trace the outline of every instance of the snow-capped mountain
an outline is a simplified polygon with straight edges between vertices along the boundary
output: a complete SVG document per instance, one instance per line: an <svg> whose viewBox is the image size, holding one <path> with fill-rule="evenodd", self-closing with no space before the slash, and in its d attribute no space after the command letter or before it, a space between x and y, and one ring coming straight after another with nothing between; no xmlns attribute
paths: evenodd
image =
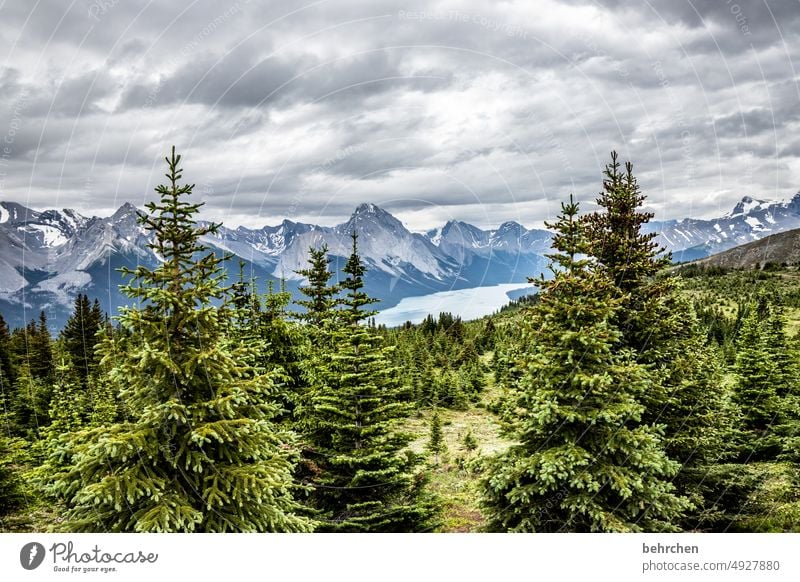
<svg viewBox="0 0 800 582"><path fill-rule="evenodd" d="M280 224L257 229L221 227L216 234L206 236L203 241L213 248L232 254L234 266L241 259L263 285L270 280L286 279L291 290L304 282L296 271L306 267L309 247L327 244L333 261L331 270L340 271L351 251L350 233L356 230L359 235L359 251L369 270L366 277L367 292L383 301L378 308L390 307L405 297L452 289L507 282L521 282L543 270L547 261L533 250L533 244L541 246L542 230L534 235L515 223L508 223L495 231L483 231L462 222L460 228L473 230L481 240L474 245L464 242L460 248L453 234L448 234L435 244L428 236L411 232L392 215L374 204L361 204L344 224L329 227L285 221ZM141 263L155 266L157 259L148 246L148 236L137 223L135 206L126 203L110 217L85 217L71 210L35 211L15 203L2 202L0 209L0 313L14 325L21 325L44 308L55 325L61 325L69 313L75 296L82 292L98 298L106 309L112 312L131 301L117 289L123 280L117 269L122 266L132 267ZM452 225L442 230L453 231Z"/></svg>
<svg viewBox="0 0 800 582"><path fill-rule="evenodd" d="M298 236L280 257L273 273L274 276L290 279L301 279L295 272L305 267L309 247L327 244L331 255L344 258L350 255L352 243L349 235L355 230L359 236L359 252L368 267L396 279L417 280L421 278L442 281L449 279L458 268L458 264L432 244L422 235L408 231L402 223L389 213L373 204L361 204L347 222L331 228L317 227Z"/></svg>
<svg viewBox="0 0 800 582"><path fill-rule="evenodd" d="M204 239L206 243L263 266L274 268L277 261L294 242L297 238L309 232L320 228L313 225L293 222L285 219L279 226L266 226L260 229L249 229L245 227L239 227L235 229L228 228L223 225L215 235L210 235Z"/></svg>
<svg viewBox="0 0 800 582"><path fill-rule="evenodd" d="M527 229L518 223L511 221L504 223L494 230L484 230L462 221L449 221L444 227L428 231L426 235L430 241L446 253L452 256L463 256L471 252L486 257L502 252L518 254L543 254L549 250L551 235L550 231L539 229Z"/></svg>
<svg viewBox="0 0 800 582"><path fill-rule="evenodd" d="M405 297L474 286L522 282L546 270L551 234L546 230L528 229L515 222L507 222L494 229L485 230L461 221L451 221L424 234L410 232L397 218L374 204L361 204L346 222L332 227L284 221L277 225L254 229L221 227L215 235L206 236L204 242L213 248L233 255L232 267L244 260L247 269L263 284L285 278L291 291L304 282L296 272L306 266L309 247L327 244L334 271L339 273L351 251L350 233L355 229L359 235L359 250L369 270L366 277L367 292L383 301L377 308L391 307ZM0 313L13 325L21 325L44 308L56 326L64 323L77 292L99 298L104 308L111 312L131 301L118 291L123 279L117 270L120 266L155 265L158 260L148 246L148 236L137 223L135 206L126 203L110 217L85 217L72 210L35 211L13 202L0 202ZM728 213L714 220L690 219L651 222L646 228L659 234L657 241L673 252L674 261L685 261L703 257L782 231L800 228L800 192L788 201L774 202L745 197Z"/></svg>
<svg viewBox="0 0 800 582"><path fill-rule="evenodd" d="M800 227L800 191L790 199L779 202L755 199L745 195L730 212L717 219L706 220L687 218L679 220L661 221L653 221L648 225L647 230L659 233L656 241L673 252L673 260L681 262L697 259L766 237L772 234Z"/></svg>

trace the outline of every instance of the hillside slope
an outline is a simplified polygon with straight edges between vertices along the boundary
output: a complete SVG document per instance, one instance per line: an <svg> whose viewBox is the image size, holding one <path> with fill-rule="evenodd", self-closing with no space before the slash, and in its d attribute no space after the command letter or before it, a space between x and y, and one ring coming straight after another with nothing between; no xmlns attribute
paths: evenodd
<svg viewBox="0 0 800 582"><path fill-rule="evenodd" d="M777 233L756 241L741 245L703 259L698 260L695 264L707 267L713 266L733 269L752 268L761 268L768 263L782 263L791 264L800 262L800 228L788 231Z"/></svg>

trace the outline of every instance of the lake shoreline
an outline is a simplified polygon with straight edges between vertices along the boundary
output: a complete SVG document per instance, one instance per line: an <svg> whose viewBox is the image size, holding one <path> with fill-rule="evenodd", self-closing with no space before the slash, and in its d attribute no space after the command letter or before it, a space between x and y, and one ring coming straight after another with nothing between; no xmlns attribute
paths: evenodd
<svg viewBox="0 0 800 582"><path fill-rule="evenodd" d="M377 324L392 327L403 325L408 321L415 324L421 322L429 315L437 316L440 312L448 312L466 321L477 319L494 313L512 301L512 293L517 298L528 293L520 293L528 288L532 294L537 288L529 282L524 283L510 283L488 286L483 286L447 291L442 291L426 295L403 298L397 305L378 313L375 318Z"/></svg>

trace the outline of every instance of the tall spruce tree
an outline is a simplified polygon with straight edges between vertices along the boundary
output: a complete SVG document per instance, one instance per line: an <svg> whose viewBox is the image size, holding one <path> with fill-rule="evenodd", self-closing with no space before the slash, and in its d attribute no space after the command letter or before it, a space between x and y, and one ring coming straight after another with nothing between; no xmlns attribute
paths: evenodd
<svg viewBox="0 0 800 582"><path fill-rule="evenodd" d="M615 151L611 153L611 162L605 167L603 189L596 201L601 209L582 218L589 240L588 253L598 262L598 267L614 284L614 297L621 303L613 318L613 323L620 331L617 349L631 349L637 362L648 367L652 378L651 386L639 398L644 407L643 419L646 423L663 427L667 453L683 467L675 481L681 493L694 499L695 510L686 517L692 522L713 499L706 499L698 492L706 486L707 467L722 460L728 452L734 413L714 352L707 348L705 335L698 325L693 307L683 294L681 281L676 277L660 273L672 259L655 240L657 232L643 232L654 213L642 211L645 200L628 161L622 169Z"/></svg>
<svg viewBox="0 0 800 582"><path fill-rule="evenodd" d="M103 313L96 299L93 305L86 294L79 294L76 298L74 303L73 312L67 321L61 333L61 338L74 368L81 382L85 385L89 376L96 366L95 347L97 340L96 336L103 325Z"/></svg>
<svg viewBox="0 0 800 582"><path fill-rule="evenodd" d="M122 309L118 322L132 334L121 353L109 337L98 347L102 365L110 367L110 377L131 411L130 421L81 432L71 442L75 464L53 484L53 489L65 498L68 508L62 528L71 531L224 532L308 531L311 524L294 514L297 505L292 496L292 451L271 420L276 411L271 377L248 363L253 358L248 346L237 347L222 334L228 325L220 320L230 312L213 307L212 300L223 298L221 259L200 244L200 237L216 232L218 225L199 226L194 219L201 205L188 201L194 185L181 184L180 159L174 151L166 160L168 184L156 188L161 201L147 204L150 215L139 215L139 222L154 235L151 247L163 261L155 270L142 265L124 272L132 281L122 290L140 305Z"/></svg>
<svg viewBox="0 0 800 582"><path fill-rule="evenodd" d="M318 248L310 247L309 252L308 268L296 271L296 273L308 280L308 284L299 288L300 292L307 298L296 301L295 303L306 310L296 316L308 325L318 337L335 325L336 309L340 302L337 296L340 290L340 285L328 283L335 273L329 270L331 260L328 256L328 246L324 244Z"/></svg>
<svg viewBox="0 0 800 582"><path fill-rule="evenodd" d="M774 431L779 445L778 459L800 462L800 372L797 351L786 333L787 319L782 307L778 305L769 305L769 311L762 324L763 341L767 356L772 364L776 411Z"/></svg>
<svg viewBox="0 0 800 582"><path fill-rule="evenodd" d="M621 347L633 350L638 361L647 364L662 364L669 356L664 353L664 344L671 341L674 331L670 326L672 320L664 319L663 301L677 293L674 278L657 279L656 275L670 263L671 258L655 241L657 232L643 233L641 228L653 218L653 213L641 211L645 199L633 174L632 164L627 162L623 171L616 152L611 152L611 161L604 170L603 189L596 201L601 210L586 215L580 219L584 223L589 243L587 250L614 285L616 298L620 299L620 308L615 314L613 323L621 332L619 340ZM657 406L666 398L659 386L653 397Z"/></svg>
<svg viewBox="0 0 800 582"><path fill-rule="evenodd" d="M780 403L776 388L780 374L777 365L768 347L761 312L753 305L745 319L740 333L735 368L737 380L733 396L740 408L742 414L741 431L742 438L740 452L741 460L745 462L774 459L780 451L779 438L774 429L779 420Z"/></svg>
<svg viewBox="0 0 800 582"><path fill-rule="evenodd" d="M320 384L313 398L313 413L317 439L318 471L311 484L314 489L313 499L323 531L358 532L416 531L430 527L432 507L422 488L422 481L415 470L420 460L405 449L412 437L400 430L399 424L410 414L411 406L407 398L407 388L400 383L398 369L391 364L390 349L384 345L382 336L362 323L374 313L366 308L375 301L363 291L365 267L357 251L357 236L354 231L352 253L343 270L347 277L341 284L346 293L333 335L335 350L330 353L330 360L318 371Z"/></svg>
<svg viewBox="0 0 800 582"><path fill-rule="evenodd" d="M335 273L329 269L331 260L328 256L328 247L324 244L318 248L310 247L307 268L295 272L306 279L308 285L301 285L298 290L305 298L294 302L305 311L294 315L303 325L304 349L301 353L300 369L303 386L296 399L294 409L296 429L302 436L304 446L299 478L305 480L316 471L314 459L316 455L314 449L320 446L327 446L326 437L316 421L313 406L313 399L325 381L320 372L326 370L334 351L333 340L334 331L339 324L337 309L341 302L338 296L341 288L338 284L329 284Z"/></svg>
<svg viewBox="0 0 800 582"><path fill-rule="evenodd" d="M264 308L261 314L261 331L265 344L263 350L264 357L274 364L280 366L282 373L280 395L287 419L296 419L298 408L302 403L305 389L301 364L303 352L308 349L305 339L298 323L289 319L287 309L291 301L291 293L285 290L282 283L280 290L275 290L273 282L270 280L264 302Z"/></svg>
<svg viewBox="0 0 800 582"><path fill-rule="evenodd" d="M634 362L629 350L617 350L621 335L612 322L617 320L622 301L616 297L613 283L586 254L590 248L582 223L577 219L578 205L570 199L553 225L555 254L549 255L553 279L536 281L541 289L539 304L524 312L521 323L524 343L518 356L520 373L507 429L517 443L488 462L483 483L483 503L490 531L585 532L669 531L688 503L676 495L670 480L677 472L679 465L666 457L657 429L642 423L641 395L652 386L647 370Z"/></svg>
<svg viewBox="0 0 800 582"><path fill-rule="evenodd" d="M45 312L41 310L37 324L32 323L29 328L31 331L29 340L28 363L32 375L46 384L51 384L55 378L55 361L53 355L53 344L51 335L48 326Z"/></svg>

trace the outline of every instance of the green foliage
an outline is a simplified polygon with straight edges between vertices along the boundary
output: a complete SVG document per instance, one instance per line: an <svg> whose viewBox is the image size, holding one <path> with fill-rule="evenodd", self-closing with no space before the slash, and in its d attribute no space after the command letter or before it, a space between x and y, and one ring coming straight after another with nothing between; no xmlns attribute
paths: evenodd
<svg viewBox="0 0 800 582"><path fill-rule="evenodd" d="M467 452L472 452L478 449L478 442L476 438L470 428L467 432L462 440L462 444L464 448Z"/></svg>
<svg viewBox="0 0 800 582"><path fill-rule="evenodd" d="M53 382L55 369L52 340L47 324L47 319L44 311L41 311L38 321L31 320L25 328L15 329L11 337L11 350L17 362L17 366L26 365L32 377L46 384Z"/></svg>
<svg viewBox="0 0 800 582"><path fill-rule="evenodd" d="M741 443L740 457L745 461L771 460L779 458L797 461L797 446L800 429L800 411L797 406L798 365L796 353L785 334L786 321L781 309L771 304L763 295L760 300L749 307L749 314L743 324L736 361L737 382L735 392L735 399L742 412Z"/></svg>
<svg viewBox="0 0 800 582"><path fill-rule="evenodd" d="M443 435L441 418L437 410L435 410L431 418L430 426L429 439L426 445L426 450L433 455L436 463L438 463L441 456L446 453L447 449Z"/></svg>
<svg viewBox="0 0 800 582"><path fill-rule="evenodd" d="M75 463L55 478L50 488L65 500L68 508L62 528L71 531L203 532L308 531L311 524L294 514L298 506L292 497L292 442L271 422L278 408L274 403L274 385L269 373L248 363L254 360L250 346L237 346L223 334L229 310L215 309L211 300L223 298L221 259L199 244L200 237L214 233L219 225L198 226L194 219L200 205L186 201L194 186L181 184L180 158L174 150L167 160L169 185L156 188L162 199L146 206L151 214L138 217L141 224L155 235L151 247L164 260L154 271L143 265L124 271L132 281L123 290L141 306L124 308L118 321L131 335L123 351L117 351L113 337L106 337L98 349L101 365L131 412L126 422L78 431L71 436L68 449Z"/></svg>
<svg viewBox="0 0 800 582"><path fill-rule="evenodd" d="M612 281L621 300L620 308L615 315L615 325L621 330L623 346L642 352L648 348L651 336L652 310L658 305L653 299L653 292L644 283L670 264L670 254L661 254L662 250L654 240L658 233L642 233L642 227L655 215L640 210L645 199L633 174L631 162L627 162L623 173L615 152L611 152L611 161L604 170L603 190L596 201L603 210L586 215L582 220L586 226L590 254L597 259L599 266Z"/></svg>
<svg viewBox="0 0 800 582"><path fill-rule="evenodd" d="M589 243L577 217L577 203L562 204L562 214L551 228L555 230L551 268L554 279L537 281L542 290L539 303L523 314L523 349L518 358L520 374L514 393L513 415L507 419L509 433L520 442L489 461L483 487L488 528L495 531L670 531L688 504L676 495L670 480L678 471L678 465L665 456L658 430L641 422L644 408L640 403L643 394L653 383L645 368L633 362L630 352L613 350L620 340L620 333L612 324L622 301L615 299L613 283L586 257Z"/></svg>
<svg viewBox="0 0 800 582"><path fill-rule="evenodd" d="M296 273L307 279L308 285L299 287L299 291L307 298L299 300L295 303L306 310L296 316L313 328L318 336L322 334L335 325L335 309L339 304L339 299L336 297L340 290L338 285L329 285L328 283L334 274L329 268L328 246L323 244L320 248L316 249L312 247L309 251L309 265L307 269L300 270Z"/></svg>
<svg viewBox="0 0 800 582"><path fill-rule="evenodd" d="M683 524L688 528L707 502L700 491L707 465L719 462L729 454L728 445L734 432L735 411L731 405L729 391L722 381L722 370L716 353L706 345L706 335L697 320L692 304L686 298L680 279L662 274L662 270L670 264L670 257L655 242L656 233L642 231L654 214L641 211L645 198L640 190L629 161L623 173L613 151L611 163L606 166L603 189L597 202L602 210L583 217L589 239L589 254L597 260L598 266L614 283L614 297L620 302L611 322L620 330L618 351L630 350L637 362L650 369L651 385L637 397L644 407L642 419L645 424L661 427L664 437L664 448L670 459L679 462L681 471L674 481L682 495L691 497L694 507Z"/></svg>
<svg viewBox="0 0 800 582"><path fill-rule="evenodd" d="M746 464L724 464L710 468L708 478L709 487L713 490L713 494L708 496L716 498L715 513L709 513L705 524L710 531L733 532L800 532L800 475L795 464L771 462L754 462Z"/></svg>
<svg viewBox="0 0 800 582"><path fill-rule="evenodd" d="M24 364L17 368L16 380L12 390L12 396L10 409L12 418L11 425L14 434L34 439L38 436L40 429L49 424L50 401L52 396L52 387L43 380L33 376L28 365Z"/></svg>
<svg viewBox="0 0 800 582"><path fill-rule="evenodd" d="M72 432L88 424L88 417L91 412L91 403L88 397L88 391L80 386L80 381L74 367L62 363L56 370L56 382L53 388L53 393L50 405L50 415L51 423L44 432L58 434Z"/></svg>
<svg viewBox="0 0 800 582"><path fill-rule="evenodd" d="M774 459L778 452L779 443L773 428L777 421L779 403L775 381L778 374L776 364L770 357L762 328L762 322L757 310L752 309L744 322L740 339L736 363L737 382L734 393L734 398L742 413L741 434L742 432L741 454L744 461Z"/></svg>
<svg viewBox="0 0 800 582"><path fill-rule="evenodd" d="M391 364L390 348L384 345L382 335L361 323L373 314L364 308L375 301L363 292L363 276L366 270L357 251L357 235L353 233L353 251L343 271L347 276L341 285L346 292L341 309L333 316L316 311L322 322L336 322L330 333L333 349L326 351L323 346L315 346L327 361L322 365L317 358L310 360L315 380L309 419L314 470L308 481L314 489L311 502L321 523L319 529L323 531L356 532L416 531L430 527L433 509L423 489L424 481L415 469L420 459L405 449L412 437L399 430L399 423L408 417L412 406L407 400L407 387L401 384L398 369ZM319 280L317 286L328 282Z"/></svg>
<svg viewBox="0 0 800 582"><path fill-rule="evenodd" d="M0 519L20 506L24 498L22 493L21 478L17 465L15 461L18 453L22 446L21 440L5 436L0 433Z"/></svg>
<svg viewBox="0 0 800 582"><path fill-rule="evenodd" d="M0 415L5 415L10 414L11 398L12 387L15 382L15 372L12 364L11 337L10 331L4 319L0 315Z"/></svg>
<svg viewBox="0 0 800 582"><path fill-rule="evenodd" d="M79 294L75 300L73 313L67 321L60 335L66 352L79 379L85 385L89 376L96 368L97 360L95 352L95 346L97 342L97 335L100 331L104 322L103 314L97 299L91 304L87 295Z"/></svg>

